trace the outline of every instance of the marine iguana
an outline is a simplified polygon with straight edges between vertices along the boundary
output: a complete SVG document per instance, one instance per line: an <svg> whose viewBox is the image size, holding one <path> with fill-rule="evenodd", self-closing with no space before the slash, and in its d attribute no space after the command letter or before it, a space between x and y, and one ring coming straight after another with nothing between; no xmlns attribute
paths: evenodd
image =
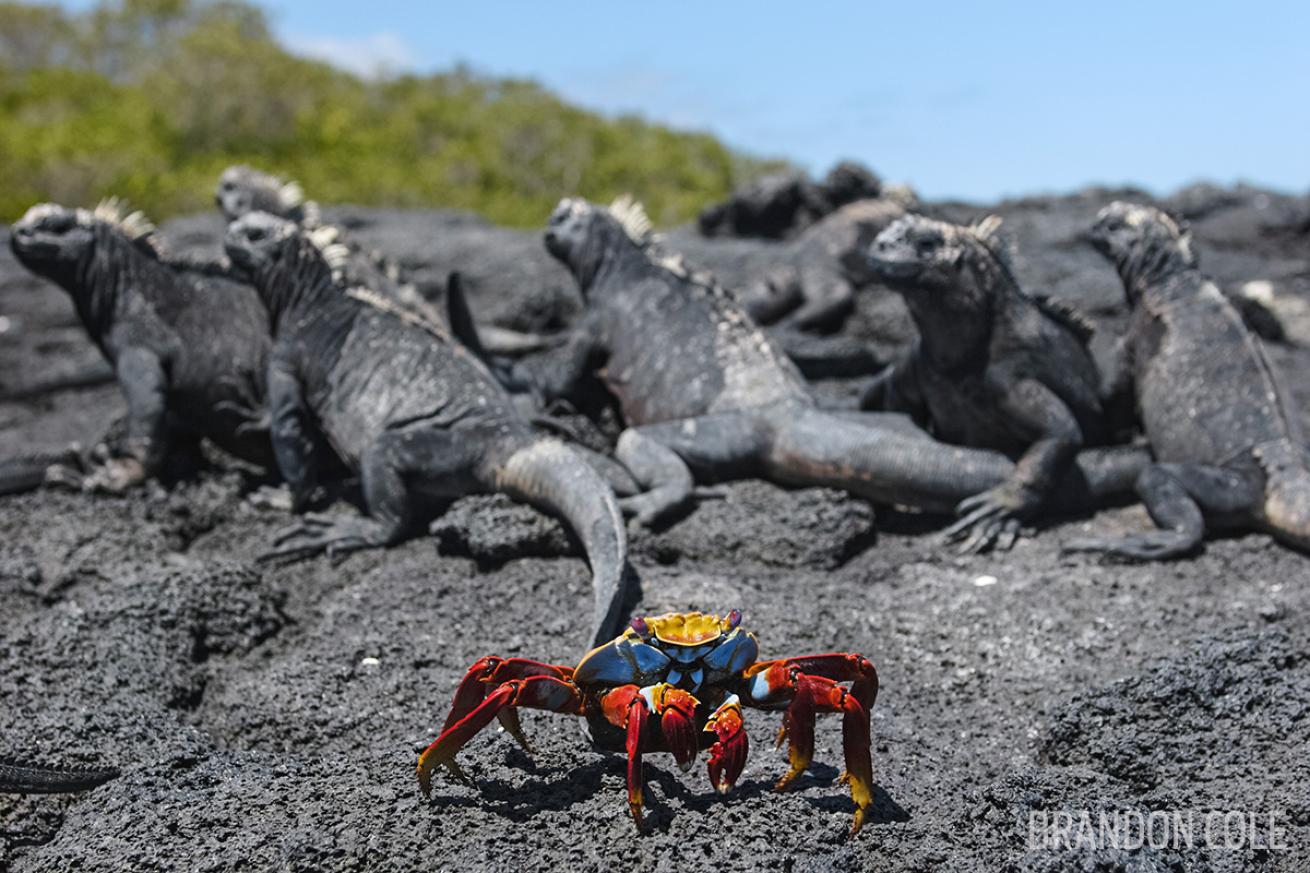
<svg viewBox="0 0 1310 873"><path fill-rule="evenodd" d="M751 237L781 239L794 235L836 209L856 200L878 198L883 184L876 174L858 163L844 160L833 166L823 181L816 184L800 171L785 171L764 176L733 193L728 200L703 209L698 218L699 232L706 237Z"/></svg>
<svg viewBox="0 0 1310 873"><path fill-rule="evenodd" d="M391 305L391 300L367 288L341 288L334 275L334 264L349 254L338 244L327 243L289 221L266 213L251 213L229 226L224 245L234 265L249 274L266 307L275 339L268 369L273 445L282 474L291 487L294 509L302 508L315 480L318 460L312 435L320 430L350 468L359 471L367 516L311 515L279 533L266 559L295 558L324 551L332 558L352 551L392 545L408 534L424 498L441 500L471 493L502 492L564 518L581 541L592 569L595 604L593 628L597 645L618 633L627 562L626 533L614 493L588 464L558 440L540 437L515 411L508 394L477 357L443 333Z"/></svg>
<svg viewBox="0 0 1310 873"><path fill-rule="evenodd" d="M0 758L0 793L41 794L71 793L89 790L114 779L119 775L119 770L112 768L78 768L46 767L23 764L11 759Z"/></svg>
<svg viewBox="0 0 1310 873"><path fill-rule="evenodd" d="M773 340L752 323L731 294L708 275L689 272L679 257L660 251L640 207L626 200L607 208L568 198L553 211L545 238L547 249L573 272L588 306L566 345L534 370L546 396L565 396L589 375L597 372L617 399L628 427L618 438L616 455L646 491L620 501L625 510L647 525L684 504L692 493L693 478L714 480L758 476L788 485L819 485L841 488L874 501L941 510L1009 480L1016 466L999 452L949 446L936 442L899 415L818 410L798 371ZM1147 460L1143 452L1082 457L1050 502L1056 505L1088 504L1125 491ZM973 536L988 540L1013 537L1017 532L1000 519L982 522Z"/></svg>
<svg viewBox="0 0 1310 873"><path fill-rule="evenodd" d="M1067 550L1103 552L1131 559L1162 560L1186 554L1200 546L1208 521L1258 528L1299 549L1310 550L1310 466L1297 412L1262 344L1217 287L1200 272L1188 229L1157 208L1116 201L1100 211L1089 236L1094 247L1116 266L1131 307L1130 325L1123 348L1127 358L1124 388L1134 393L1141 420L1157 461L1142 473L1135 487L1159 530L1122 538L1083 539L1066 545Z"/></svg>
<svg viewBox="0 0 1310 873"><path fill-rule="evenodd" d="M1007 481L962 501L956 511L963 517L945 532L949 540L965 539L977 526L998 518L1013 523L1032 516L1082 445L1103 443L1106 429L1099 394L1099 373L1087 346L1092 326L1061 304L1025 293L1017 283L994 215L972 226L957 225L911 214L897 220L879 234L867 252L871 269L884 283L902 295L920 333L913 346L882 374L862 399L862 408L906 413L944 442L1000 451L1019 460Z"/></svg>
<svg viewBox="0 0 1310 873"><path fill-rule="evenodd" d="M880 231L918 205L913 193L900 186L889 186L876 197L865 197L835 209L786 240L723 238L709 239L678 229L668 235L669 242L691 262L714 273L721 281L738 291L738 299L757 323L767 327L781 322L794 329L823 332L838 329L851 311L855 290L873 279L868 273L865 257L870 244Z"/></svg>
<svg viewBox="0 0 1310 873"><path fill-rule="evenodd" d="M341 282L346 285L366 287L389 298L426 321L450 328L457 339L485 360L491 355L518 355L543 349L555 343L557 338L519 332L489 325L475 325L458 274L452 272L441 292L445 297L445 311L434 305L400 265L380 252L362 246L342 226L324 223L318 203L306 199L300 184L244 165L233 165L221 174L215 196L216 202L229 223L253 211L262 211L294 222L304 229L322 234L323 241L341 243L350 253L340 264Z"/></svg>
<svg viewBox="0 0 1310 873"><path fill-rule="evenodd" d="M270 346L266 313L252 287L164 264L153 226L138 212L129 212L113 198L92 211L49 204L34 205L12 229L11 248L27 269L62 286L70 295L85 329L114 369L127 403L126 431L113 456L82 480L87 490L121 491L157 473L170 447L205 437L235 456L264 466L272 462L267 434L259 430L263 404L265 363Z"/></svg>

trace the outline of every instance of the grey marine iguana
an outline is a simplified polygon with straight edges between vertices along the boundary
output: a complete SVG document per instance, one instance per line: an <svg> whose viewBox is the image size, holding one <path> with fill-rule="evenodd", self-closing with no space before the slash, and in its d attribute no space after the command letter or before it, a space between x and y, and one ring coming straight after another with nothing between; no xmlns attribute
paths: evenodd
<svg viewBox="0 0 1310 873"><path fill-rule="evenodd" d="M515 411L508 394L476 356L449 337L389 306L390 300L366 288L342 288L334 277L333 262L347 255L339 245L326 244L290 221L265 213L251 213L230 225L224 243L233 264L251 277L267 309L274 338L268 373L273 444L279 468L291 489L294 509L302 509L313 486L318 464L314 435L320 431L350 468L359 471L367 516L309 515L276 535L269 559L295 558L321 552L335 555L393 544L409 533L424 500L438 501L472 493L502 492L562 517L577 535L591 565L595 598L594 630L596 645L617 634L627 572L626 533L614 493L589 465L560 441L540 436Z"/></svg>
<svg viewBox="0 0 1310 873"><path fill-rule="evenodd" d="M1103 443L1106 429L1099 394L1100 376L1087 345L1092 326L1062 304L1023 292L1015 278L1006 249L997 232L1001 220L994 215L972 226L957 225L911 214L896 221L879 234L867 252L871 269L883 282L902 295L920 334L910 349L880 375L862 399L861 408L907 413L936 437L948 443L998 450L1019 460L1007 481L962 501L956 511L963 517L945 532L949 540L965 539L977 528L998 519L1009 532L1034 513L1083 445ZM983 540L968 539L970 548L991 545Z"/></svg>
<svg viewBox="0 0 1310 873"><path fill-rule="evenodd" d="M880 197L882 181L870 169L851 161L842 161L832 167L821 182L813 182L801 171L786 171L760 177L734 193L726 201L706 207L698 217L698 230L705 237L751 237L780 239L792 236L838 208L854 201Z"/></svg>
<svg viewBox="0 0 1310 873"><path fill-rule="evenodd" d="M266 360L270 345L266 313L252 287L165 263L151 224L138 212L129 212L113 198L100 204L94 211L43 204L32 207L12 228L11 249L27 269L54 282L68 292L85 329L113 368L128 406L123 435L111 457L81 481L86 489L120 491L156 474L172 447L205 438L239 458L268 467L272 460L267 434L261 428Z"/></svg>
<svg viewBox="0 0 1310 873"><path fill-rule="evenodd" d="M729 292L707 276L689 272L678 257L659 251L641 207L626 200L607 209L571 198L561 202L552 215L544 243L573 273L588 304L566 345L533 370L546 396L566 396L589 375L598 373L618 401L628 428L618 438L616 455L646 490L620 502L641 523L650 523L685 504L692 494L693 477L708 481L757 476L788 485L833 486L879 502L948 511L961 500L1004 483L1014 475L1015 465L1001 453L939 444L901 415L818 410L798 371L771 338L754 325ZM1146 462L1145 452L1086 453L1049 501L1058 506L1088 505L1125 491ZM981 526L981 535L1006 536L1002 524L994 520Z"/></svg>
<svg viewBox="0 0 1310 873"><path fill-rule="evenodd" d="M342 226L324 223L318 203L306 199L299 184L245 165L233 165L221 174L215 196L217 204L229 223L253 211L260 211L293 221L303 229L320 234L323 241L339 243L347 248L348 255L340 264L341 281L344 285L365 287L392 300L406 310L426 321L450 328L456 338L485 360L491 355L517 355L540 350L556 343L556 338L524 333L488 325L476 325L469 309L458 273L451 272L444 289L445 311L428 300L425 294L396 261L375 250L364 247Z"/></svg>
<svg viewBox="0 0 1310 873"><path fill-rule="evenodd" d="M1116 266L1131 307L1130 324L1122 349L1127 357L1122 388L1132 393L1157 462L1144 470L1135 487L1159 530L1118 539L1085 539L1065 545L1068 550L1103 552L1130 559L1157 560L1184 555L1200 546L1207 522L1258 528L1299 549L1310 550L1310 464L1297 413L1261 343L1216 285L1200 273L1189 230L1159 209L1116 201L1100 211L1089 236L1094 247Z"/></svg>

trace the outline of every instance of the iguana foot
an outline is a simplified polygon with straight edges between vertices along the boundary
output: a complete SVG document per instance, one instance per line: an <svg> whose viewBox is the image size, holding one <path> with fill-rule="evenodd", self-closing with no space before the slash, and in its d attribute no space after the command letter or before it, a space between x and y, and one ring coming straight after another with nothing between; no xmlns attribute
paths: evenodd
<svg viewBox="0 0 1310 873"><path fill-rule="evenodd" d="M963 554L977 554L993 549L1007 552L1018 539L1021 528L1020 513L1032 508L1036 504L1035 496L1023 489L1018 489L1006 484L967 498L956 507L956 513L962 517L944 531L942 537L948 543L960 543L959 551Z"/></svg>
<svg viewBox="0 0 1310 873"><path fill-rule="evenodd" d="M1173 531L1159 531L1151 533L1140 534L1122 538L1090 538L1074 540L1063 545L1061 550L1066 553L1093 552L1130 560L1147 561L1167 560L1184 556L1196 550L1200 544L1200 539L1189 534Z"/></svg>
<svg viewBox="0 0 1310 873"><path fill-rule="evenodd" d="M81 489L86 492L96 493L121 494L144 481L147 477L145 466L140 460L130 457L110 458L81 480Z"/></svg>
<svg viewBox="0 0 1310 873"><path fill-rule="evenodd" d="M264 485L247 494L246 501L253 507L263 510L269 510L285 512L293 512L294 499L289 488L285 486Z"/></svg>
<svg viewBox="0 0 1310 873"><path fill-rule="evenodd" d="M244 421L235 428L234 435L239 439L270 434L272 425L272 414L268 407L263 405L257 405L244 401L227 400L218 402L215 406L216 411L235 415Z"/></svg>
<svg viewBox="0 0 1310 873"><path fill-rule="evenodd" d="M275 535L272 548L259 555L260 562L293 562L322 552L335 564L351 552L385 546L391 539L385 525L370 518L362 517L307 514L300 521L284 528Z"/></svg>

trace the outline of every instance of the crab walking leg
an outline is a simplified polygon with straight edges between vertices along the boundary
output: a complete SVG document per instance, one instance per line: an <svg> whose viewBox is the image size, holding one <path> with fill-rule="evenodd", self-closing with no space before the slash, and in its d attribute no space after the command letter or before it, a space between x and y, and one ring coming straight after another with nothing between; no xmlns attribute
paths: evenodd
<svg viewBox="0 0 1310 873"><path fill-rule="evenodd" d="M862 655L835 654L804 657L758 663L747 671L745 686L748 702L771 708L787 703L779 739L787 738L790 769L777 783L776 790L785 790L803 773L812 760L814 748L814 727L817 712L843 713L843 748L846 766L842 781L848 782L857 808L851 830L852 836L860 830L872 801L872 782L870 713L877 691L876 670ZM852 681L849 690L840 681Z"/></svg>
<svg viewBox="0 0 1310 873"><path fill-rule="evenodd" d="M442 732L439 736L419 757L417 772L420 787L425 796L430 795L432 770L437 766L445 766L457 778L466 782L472 782L455 762L455 755L465 744L503 710L508 707L526 707L576 715L583 715L583 699L577 688L569 681L552 676L538 675L502 683L468 714Z"/></svg>
<svg viewBox="0 0 1310 873"><path fill-rule="evenodd" d="M648 686L624 685L607 692L601 702L603 713L609 722L626 731L627 777L630 812L639 831L643 824L642 806L643 802L642 753L647 736L647 726L652 713L660 718L659 727L666 745L682 769L686 770L694 760L697 750L693 719L698 702L690 693L664 683Z"/></svg>
<svg viewBox="0 0 1310 873"><path fill-rule="evenodd" d="M748 737L744 728L742 710L739 697L734 694L728 696L707 721L704 730L715 734L717 739L710 748L708 764L708 774L712 785L721 795L734 786L744 768L748 753Z"/></svg>
<svg viewBox="0 0 1310 873"><path fill-rule="evenodd" d="M878 684L876 669L868 659L857 653L832 653L795 657L782 660L757 664L750 672L754 672L773 664L783 664L789 670L795 670L808 675L827 678L840 682L851 681L851 690L866 710L871 710L877 696Z"/></svg>
<svg viewBox="0 0 1310 873"><path fill-rule="evenodd" d="M534 676L547 676L567 681L572 677L572 667L547 664L527 659L488 656L480 659L468 669L457 690L450 710L442 729L443 733L472 712L486 697L488 688L516 679L524 679ZM507 706L496 715L500 723L528 753L532 755L532 750L522 730L516 708Z"/></svg>

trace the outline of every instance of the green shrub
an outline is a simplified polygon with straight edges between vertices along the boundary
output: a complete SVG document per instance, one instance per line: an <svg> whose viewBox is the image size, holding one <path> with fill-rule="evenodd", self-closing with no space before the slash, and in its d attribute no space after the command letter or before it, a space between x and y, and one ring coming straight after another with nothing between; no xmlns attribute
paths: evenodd
<svg viewBox="0 0 1310 873"><path fill-rule="evenodd" d="M631 117L610 119L570 106L531 81L489 79L461 68L446 73L370 80L288 53L273 37L261 10L245 3L180 0L124 0L77 14L30 4L0 2L0 218L10 220L39 199L86 205L109 193L124 196L156 217L210 207L216 175L229 163L246 162L300 180L311 197L327 202L470 208L506 224L539 225L560 196L579 195L602 201L627 191L641 197L658 223L684 221L749 177L780 165L733 153L710 135L678 132Z"/></svg>

